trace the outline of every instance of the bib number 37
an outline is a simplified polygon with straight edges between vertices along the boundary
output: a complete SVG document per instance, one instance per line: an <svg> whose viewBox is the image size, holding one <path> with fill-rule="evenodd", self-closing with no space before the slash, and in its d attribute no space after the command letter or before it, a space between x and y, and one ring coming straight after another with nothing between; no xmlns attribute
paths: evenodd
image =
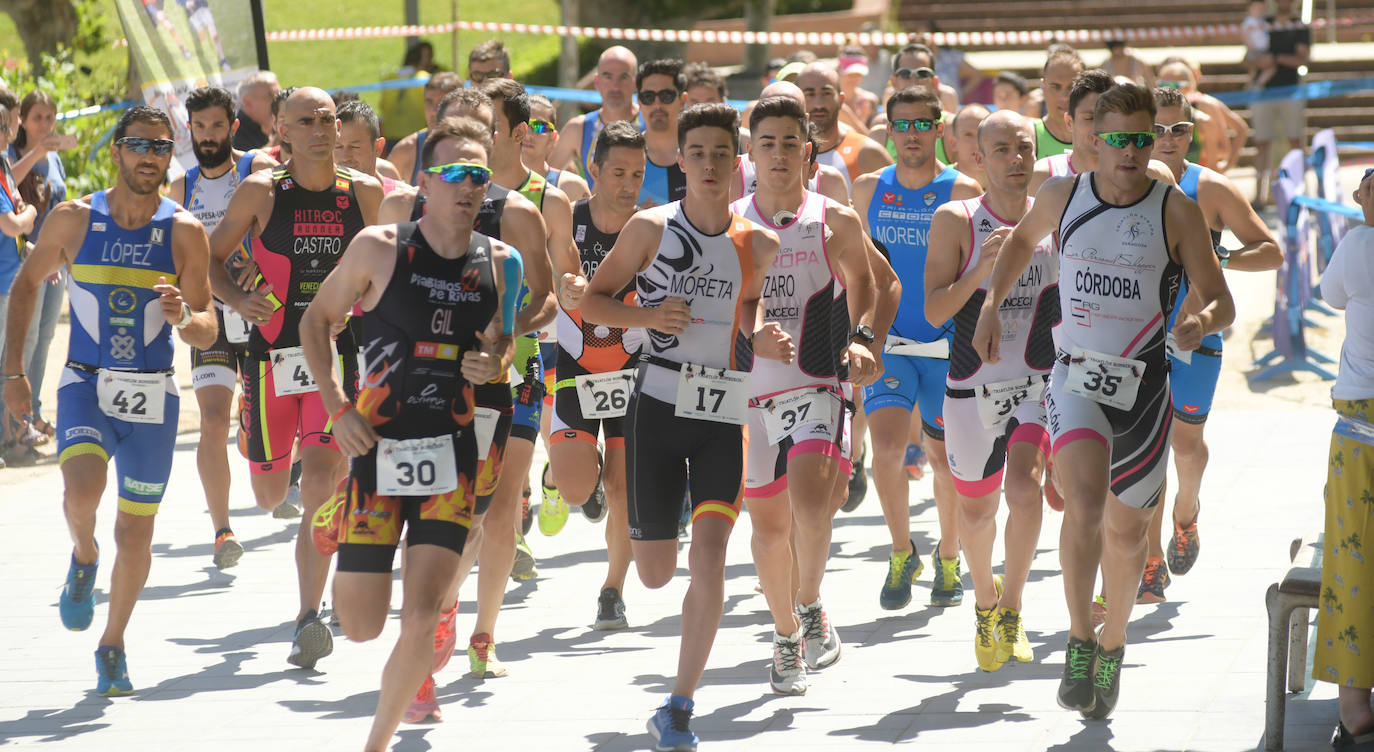
<svg viewBox="0 0 1374 752"><path fill-rule="evenodd" d="M1114 408L1129 410L1135 403L1139 387L1145 371L1145 362L1086 350L1080 347L1074 349L1071 354L1066 388L1068 392Z"/></svg>

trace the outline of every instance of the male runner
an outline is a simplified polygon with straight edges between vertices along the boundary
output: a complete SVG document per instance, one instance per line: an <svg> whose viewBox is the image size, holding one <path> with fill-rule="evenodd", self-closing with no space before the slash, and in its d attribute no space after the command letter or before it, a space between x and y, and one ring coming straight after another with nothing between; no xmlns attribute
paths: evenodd
<svg viewBox="0 0 1374 752"><path fill-rule="evenodd" d="M172 327L193 347L210 347L217 334L207 273L209 254L204 230L192 215L158 194L174 151L172 123L163 111L140 105L123 112L115 128L111 156L119 172L113 188L60 204L49 217L35 247L21 266L10 290L6 342L23 342L42 283L64 266L69 267L72 322L68 359L58 391L58 457L63 476L65 517L74 545L68 573L58 604L63 627L77 631L88 629L94 617L94 584L100 555L95 533L97 511L113 455L119 480L114 562L107 624L96 651L97 693L108 696L133 692L126 665L124 634L150 568L154 520L170 474L178 423L179 395L172 373L173 351ZM23 371L23 347L10 347L4 359L4 400L11 414L20 418L31 414L31 389Z"/></svg>
<svg viewBox="0 0 1374 752"><path fill-rule="evenodd" d="M639 343L627 341L626 330L585 322L580 310L559 307L557 373L549 448L549 460L554 481L566 499L587 499L602 482L608 509L605 534L609 567L598 598L595 630L627 628L623 596L625 580L632 556L626 512L624 413L633 381L633 359ZM597 140L590 169L599 185L591 198L573 204L574 239L579 251L582 275L591 280L635 211L645 171L644 135L626 121L608 123ZM627 301L634 291L628 284L618 298ZM598 454L598 428L604 437L604 454Z"/></svg>
<svg viewBox="0 0 1374 752"><path fill-rule="evenodd" d="M841 171L851 186L864 174L892 164L892 159L879 144L840 123L838 114L845 99L839 87L838 75L832 64L812 63L806 66L797 77L796 84L803 92L810 121L816 125L821 148L817 160L820 164L832 166Z"/></svg>
<svg viewBox="0 0 1374 752"><path fill-rule="evenodd" d="M645 175L639 198L640 208L648 208L682 200L686 190L685 174L678 165L677 124L686 100L686 79L682 72L683 61L675 59L660 59L646 62L639 67L636 78L637 101L646 124L645 135L647 161Z"/></svg>
<svg viewBox="0 0 1374 752"><path fill-rule="evenodd" d="M491 174L486 167L491 131L475 119L443 121L432 130L421 155L422 179L431 211L415 223L374 227L359 233L302 318L302 338L309 363L321 374L321 396L334 421L336 442L353 460L333 529L339 556L333 592L341 626L351 640L371 640L381 633L390 612L393 558L404 525L407 543L400 636L384 670L376 713L365 749L381 751L387 747L416 688L427 682L431 700L434 695L429 671L441 597L454 578L475 506L478 456L473 385L491 382L509 367L519 282L519 258L505 245L471 231ZM364 373L356 404L350 400L331 369L331 332L344 325L355 302L361 300ZM440 718L436 702L430 713Z"/></svg>
<svg viewBox="0 0 1374 752"><path fill-rule="evenodd" d="M993 672L1012 657L1024 663L1034 659L1021 622L1022 593L1033 560L1041 524L1041 482L1049 449L1042 395L1055 357L1051 329L1058 324L1058 260L1051 237L1038 242L1030 266L1001 308L1004 323L1000 347L1013 356L995 365L982 362L971 346L973 327L987 293L987 281L1003 239L1026 212L1030 203L1026 189L1034 159L1035 135L1031 121L1012 111L997 111L983 120L977 132L975 158L987 177L988 190L982 197L944 204L932 220L925 276L927 318L933 322L955 321L943 408L947 454L959 510L959 539L975 587L975 656L980 669ZM1009 513L1005 533L1005 577L993 574L992 557L999 497L1004 486Z"/></svg>
<svg viewBox="0 0 1374 752"><path fill-rule="evenodd" d="M208 0L177 0L177 2L187 14L190 27L200 40L210 39L216 51L220 68L225 72L232 70L232 66L226 56Z"/></svg>
<svg viewBox="0 0 1374 752"><path fill-rule="evenodd" d="M761 98L750 114L751 158L761 176L757 193L732 203L732 212L776 233L781 245L763 284L764 324L789 336L796 355L788 363L756 359L750 379L751 402L745 495L751 516L753 557L774 622L771 688L781 694L804 694L807 688L806 670L823 668L840 659L841 643L819 596L829 551L834 500L847 479L849 469L849 416L840 373L846 365L849 379L863 387L876 373L872 324L876 293L859 216L849 207L804 189L811 149L806 112L796 100L786 97ZM798 579L794 581L794 547Z"/></svg>
<svg viewBox="0 0 1374 752"><path fill-rule="evenodd" d="M830 166L817 164L818 153L812 151L810 163L817 166L808 169L806 189L826 196L837 202L849 204L850 188L847 172ZM745 153L738 157L730 195L732 201L757 192L756 164ZM784 96L792 98L805 107L805 95L794 83L781 81L767 85L761 92L760 99L776 96ZM811 140L810 129L808 125L808 141ZM746 143L746 153L749 147Z"/></svg>
<svg viewBox="0 0 1374 752"><path fill-rule="evenodd" d="M1179 350L1194 351L1204 335L1230 324L1235 312L1198 206L1166 183L1151 179L1146 170L1154 139L1155 104L1149 90L1127 83L1100 95L1094 114L1099 162L1096 171L1048 181L1001 249L974 333L973 347L985 364L1001 361L999 308L1027 267L1038 240L1055 231L1060 251L1060 307L1064 317L1057 339L1057 357L1046 398L1056 484L1066 503L1059 544L1070 623L1065 666L1057 697L1061 705L1092 718L1106 718L1116 704L1130 612L1145 563L1146 535L1153 508L1160 501L1166 469L1171 411L1167 370L1165 321L1185 271L1201 303L1195 312L1181 313L1171 330ZM1098 562L1104 567L1108 615L1100 633L1094 634L1089 613Z"/></svg>
<svg viewBox="0 0 1374 752"><path fill-rule="evenodd" d="M588 165L593 153L594 140L606 123L622 120L637 122L642 131L645 124L636 103L634 87L638 65L636 56L624 46L616 45L605 50L599 57L593 84L603 100L601 108L569 120L548 159L550 165L559 169L577 170L586 180L590 189L595 190L595 180L590 174Z"/></svg>
<svg viewBox="0 0 1374 752"><path fill-rule="evenodd" d="M229 514L230 470L226 445L229 434L231 406L250 327L237 313L215 300L218 336L214 344L205 350L192 348L192 381L200 412L200 438L197 448L197 465L214 531L213 562L219 570L235 566L245 551L231 529ZM275 161L260 152L245 153L231 147L237 126L232 95L221 87L205 87L190 91L185 101L197 164L173 181L169 195L192 213L210 233L219 224L237 187L250 173L276 165Z"/></svg>
<svg viewBox="0 0 1374 752"><path fill-rule="evenodd" d="M551 167L547 160L560 138L557 123L557 111L550 100L542 95L530 95L531 116L530 123L530 133L522 144L522 161L531 171L545 176L548 182L561 190L574 202L587 198L591 194L586 181L573 171Z"/></svg>
<svg viewBox="0 0 1374 752"><path fill-rule="evenodd" d="M873 447L873 477L893 543L888 572L880 596L880 605L889 610L903 609L911 601L911 585L923 568L911 537L906 462L909 432L913 427L913 410L918 410L925 453L931 463L941 539L932 557L935 567L931 605L954 606L963 601L959 564L958 509L944 445L943 396L949 365L950 321L933 327L924 316L924 284L916 284L925 274L928 228L938 207L948 201L977 197L983 191L976 181L935 160L934 143L943 131L940 102L933 89L917 85L891 95L886 106L898 151L899 163L862 177L854 186L854 204L868 232L906 284L897 315L885 342L884 376L862 390Z"/></svg>
<svg viewBox="0 0 1374 752"><path fill-rule="evenodd" d="M212 237L211 280L217 295L253 325L243 369L244 404L240 422L240 446L250 462L252 487L259 507L273 510L287 493L294 443L300 439L302 517L295 552L300 602L289 663L308 669L332 651L332 634L317 612L328 575L329 558L320 554L311 541L312 516L329 497L347 468L329 432L331 420L321 401L317 383L301 348L298 322L347 245L365 225L375 223L382 192L377 180L334 163L338 123L332 98L321 89L302 86L282 104L279 134L293 145L292 157L280 167L252 174L241 183ZM255 289L245 292L231 278L223 265L251 232L251 256L259 271ZM345 386L352 390L356 379L357 347L349 328L338 332L336 348Z"/></svg>
<svg viewBox="0 0 1374 752"><path fill-rule="evenodd" d="M987 188L987 177L976 155L980 150L977 137L979 126L991 113L987 107L977 103L965 105L950 119L942 142L951 147L953 161L949 164L960 172L978 181L981 186Z"/></svg>
<svg viewBox="0 0 1374 752"><path fill-rule="evenodd" d="M894 93L911 86L925 86L938 94L942 91L940 78L935 71L935 51L923 44L909 42L892 59L892 73L889 80L889 85ZM877 116L874 126L868 134L869 138L883 144L894 162L898 160L897 147L888 127L888 114L884 112ZM945 123L947 139L943 136L936 140L935 156L942 163L947 164L953 161L952 149L947 148L947 141L955 140L948 123L955 113L942 107L940 122Z"/></svg>
<svg viewBox="0 0 1374 752"><path fill-rule="evenodd" d="M489 80L495 78L509 78L511 71L510 55L504 46L504 40L493 38L474 46L470 51L468 59L469 67L468 83L472 87L479 87Z"/></svg>
<svg viewBox="0 0 1374 752"><path fill-rule="evenodd" d="M390 194L404 182L381 174L379 168L383 161L380 156L384 148L385 140L381 133L381 124L378 116L371 106L360 100L352 100L339 105L337 114L340 125L339 136L335 151L335 164L369 175L381 184L384 195Z"/></svg>
<svg viewBox="0 0 1374 752"><path fill-rule="evenodd" d="M418 183L419 170L418 157L427 136L428 129L433 127L438 121L438 110L440 101L450 92L463 87L463 80L457 73L443 71L430 76L423 88L424 106L426 129L406 136L396 143L387 156L390 162L394 165L401 175L408 178L407 183L413 186Z"/></svg>
<svg viewBox="0 0 1374 752"><path fill-rule="evenodd" d="M1148 531L1148 552L1144 573L1137 595L1137 602L1165 601L1164 589L1169 583L1169 572L1179 575L1189 572L1199 553L1197 522L1199 511L1198 496L1209 453L1203 434L1221 368L1223 340L1219 334L1208 334L1192 353L1170 353L1170 383L1174 422L1171 443L1179 485L1175 496L1172 518L1174 531L1166 551L1162 544L1164 504L1156 505ZM1282 265L1283 254L1269 228L1256 214L1237 186L1220 173L1186 161L1193 125L1192 107L1180 89L1162 87L1152 90L1156 108L1154 155L1170 169L1183 193L1198 203L1209 225L1212 243L1222 268L1243 271L1270 271ZM1187 294L1189 281L1185 279L1170 317L1172 323L1185 308L1192 311L1197 301ZM1220 245L1222 228L1230 228L1242 245L1231 251Z"/></svg>
<svg viewBox="0 0 1374 752"><path fill-rule="evenodd" d="M638 213L628 222L589 286L582 313L584 321L611 327L644 327L647 335L626 417L628 515L633 554L641 581L653 590L668 584L677 566L677 531L684 490L690 490L693 509L689 564L691 580L684 600L681 649L673 691L647 723L658 750L696 750L698 739L689 729L695 690L701 678L722 614L726 544L742 499L745 455L742 424L747 420L748 372L755 353L750 347L765 275L779 249L776 235L732 213L728 201L729 180L738 148L738 114L726 104L689 107L678 121L680 164L688 179L685 199ZM756 341L759 356L790 358L788 339L777 331ZM638 307L621 302L618 293L631 283L636 286Z"/></svg>
<svg viewBox="0 0 1374 752"><path fill-rule="evenodd" d="M1064 43L1051 46L1042 70L1042 90L1046 114L1035 122L1037 147L1036 152L1039 160L1069 151L1073 148L1073 133L1065 116L1070 111L1069 96L1074 80L1086 67L1076 50ZM1035 186L1031 186L1034 195Z"/></svg>

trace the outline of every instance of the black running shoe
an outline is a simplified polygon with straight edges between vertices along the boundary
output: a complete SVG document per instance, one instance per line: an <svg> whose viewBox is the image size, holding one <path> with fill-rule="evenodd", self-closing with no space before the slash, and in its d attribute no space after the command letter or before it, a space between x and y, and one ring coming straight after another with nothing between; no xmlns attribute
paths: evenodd
<svg viewBox="0 0 1374 752"><path fill-rule="evenodd" d="M864 463L865 457L862 453L854 460L852 472L848 482L847 497L841 508L846 513L853 512L865 498L868 486L867 475Z"/></svg>
<svg viewBox="0 0 1374 752"><path fill-rule="evenodd" d="M603 589L598 599L598 611L596 620L593 628L597 630L613 630L626 629L628 624L625 614L625 605L618 590L609 587Z"/></svg>
<svg viewBox="0 0 1374 752"><path fill-rule="evenodd" d="M1065 665L1057 696L1058 704L1067 710L1077 710L1085 714L1090 713L1095 705L1093 668L1094 658L1097 652L1097 646L1094 640L1083 641L1070 636L1067 643Z"/></svg>
<svg viewBox="0 0 1374 752"><path fill-rule="evenodd" d="M587 500L580 508L587 520L594 523L602 522L607 514L607 505L603 486L599 481Z"/></svg>
<svg viewBox="0 0 1374 752"><path fill-rule="evenodd" d="M1085 718L1093 720L1102 720L1107 718L1114 709L1119 696L1120 676L1121 667L1124 657L1124 645L1113 651L1105 651L1098 645L1093 675L1093 688L1094 704L1091 709L1082 711Z"/></svg>

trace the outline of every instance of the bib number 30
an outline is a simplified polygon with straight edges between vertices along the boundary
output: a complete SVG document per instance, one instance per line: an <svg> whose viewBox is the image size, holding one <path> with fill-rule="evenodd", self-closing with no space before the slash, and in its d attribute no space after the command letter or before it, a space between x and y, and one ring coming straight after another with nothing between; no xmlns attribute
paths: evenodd
<svg viewBox="0 0 1374 752"><path fill-rule="evenodd" d="M97 376L97 398L100 409L107 416L130 423L162 424L164 419L167 373L129 373L102 369Z"/></svg>
<svg viewBox="0 0 1374 752"><path fill-rule="evenodd" d="M748 373L684 364L680 373L675 409L675 416L744 426L747 418L748 394Z"/></svg>
<svg viewBox="0 0 1374 752"><path fill-rule="evenodd" d="M1145 365L1143 361L1109 355L1079 348L1075 348L1071 355L1067 381L1067 391L1107 406L1128 410L1134 405L1139 387L1145 371Z"/></svg>
<svg viewBox="0 0 1374 752"><path fill-rule="evenodd" d="M457 482L452 435L407 440L381 439L377 453L377 491L380 495L397 496L426 496L451 492L457 488Z"/></svg>

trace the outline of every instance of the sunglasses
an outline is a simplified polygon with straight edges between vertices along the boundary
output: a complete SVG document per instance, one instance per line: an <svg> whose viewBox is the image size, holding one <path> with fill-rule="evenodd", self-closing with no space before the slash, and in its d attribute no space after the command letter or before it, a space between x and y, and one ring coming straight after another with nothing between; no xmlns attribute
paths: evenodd
<svg viewBox="0 0 1374 752"><path fill-rule="evenodd" d="M506 77L507 72L502 70L486 71L476 71L470 70L469 79L475 84L480 84L489 79Z"/></svg>
<svg viewBox="0 0 1374 752"><path fill-rule="evenodd" d="M936 74L930 67L919 67L914 69L906 68L900 68L895 71L895 76L900 79L921 78L933 78Z"/></svg>
<svg viewBox="0 0 1374 752"><path fill-rule="evenodd" d="M1181 83L1174 81L1158 81L1157 85L1164 88L1179 89L1181 88Z"/></svg>
<svg viewBox="0 0 1374 752"><path fill-rule="evenodd" d="M540 135L557 131L556 127L548 121L540 119L532 118L529 122L532 134Z"/></svg>
<svg viewBox="0 0 1374 752"><path fill-rule="evenodd" d="M1189 134L1194 125L1192 121L1181 121L1168 125L1155 123L1153 128L1156 138L1161 138L1168 134L1174 137L1183 137Z"/></svg>
<svg viewBox="0 0 1374 752"><path fill-rule="evenodd" d="M1155 134L1146 132L1108 132L1096 134L1108 145L1116 149L1123 149L1131 143L1139 149L1147 148L1153 145L1155 141Z"/></svg>
<svg viewBox="0 0 1374 752"><path fill-rule="evenodd" d="M891 120L889 124L892 131L900 133L904 133L913 129L919 132L927 132L933 129L937 120L926 118L918 118L916 119L897 119Z"/></svg>
<svg viewBox="0 0 1374 752"><path fill-rule="evenodd" d="M425 168L424 172L438 175L443 182L453 184L460 184L466 179L471 179L473 185L479 187L488 183L491 177L491 170L485 166L467 163L451 163Z"/></svg>
<svg viewBox="0 0 1374 752"><path fill-rule="evenodd" d="M652 91L639 91L637 95L639 102L643 105L654 105L656 101L665 105L670 104L674 101L679 98L680 94L676 89L668 88L656 92Z"/></svg>
<svg viewBox="0 0 1374 752"><path fill-rule="evenodd" d="M166 156L171 154L174 148L174 141L170 139L153 139L138 137L125 137L118 139L115 143L120 146L141 155L146 154L151 150L156 156Z"/></svg>

